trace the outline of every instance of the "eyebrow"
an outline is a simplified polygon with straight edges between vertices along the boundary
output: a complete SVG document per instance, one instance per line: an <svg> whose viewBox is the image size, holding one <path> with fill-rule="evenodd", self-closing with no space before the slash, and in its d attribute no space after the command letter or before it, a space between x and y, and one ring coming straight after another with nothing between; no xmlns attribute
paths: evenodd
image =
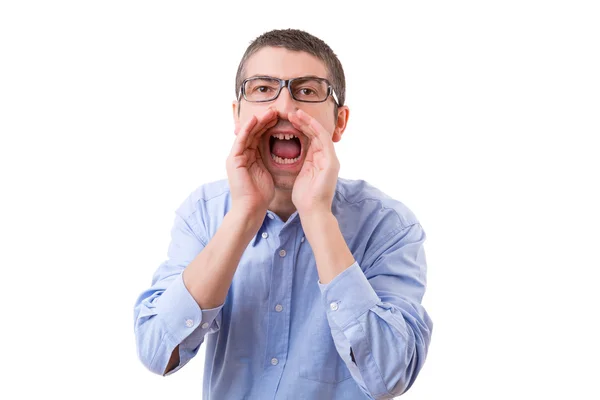
<svg viewBox="0 0 600 400"><path fill-rule="evenodd" d="M250 76L244 79L256 78L258 77L263 78L275 78L265 74L256 74L251 76Z"/></svg>
<svg viewBox="0 0 600 400"><path fill-rule="evenodd" d="M282 79L280 78L279 78L264 74L255 74L244 79L257 78L255 77L265 78ZM313 75L305 75L301 76L292 78L289 79L302 78L311 78L324 79L328 79L319 76Z"/></svg>

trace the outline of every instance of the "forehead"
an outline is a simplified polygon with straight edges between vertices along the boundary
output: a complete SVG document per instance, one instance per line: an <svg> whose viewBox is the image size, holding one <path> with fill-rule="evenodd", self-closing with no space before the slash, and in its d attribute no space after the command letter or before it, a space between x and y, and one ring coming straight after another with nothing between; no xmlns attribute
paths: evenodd
<svg viewBox="0 0 600 400"><path fill-rule="evenodd" d="M256 75L266 75L284 79L311 75L325 78L328 76L326 66L321 60L314 56L305 52L293 51L284 48L274 47L265 47L258 51L249 58L246 64L244 77L248 77Z"/></svg>

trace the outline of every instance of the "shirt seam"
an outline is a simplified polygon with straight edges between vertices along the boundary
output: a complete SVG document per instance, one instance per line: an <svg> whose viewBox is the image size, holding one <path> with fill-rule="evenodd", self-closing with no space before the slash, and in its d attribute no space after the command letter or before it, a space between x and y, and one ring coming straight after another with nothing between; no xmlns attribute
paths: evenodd
<svg viewBox="0 0 600 400"><path fill-rule="evenodd" d="M381 395L381 394L385 394L392 395L389 391L387 387L386 383L381 372L381 369L371 351L369 355L373 358L373 362L375 365L380 379L383 384L383 386L386 390L385 392L381 392L376 394L377 397ZM358 326L359 326L367 344L367 349L371 349L372 348L368 336L365 331L360 321L357 319ZM368 371L368 368L364 368L367 369Z"/></svg>
<svg viewBox="0 0 600 400"><path fill-rule="evenodd" d="M190 225L188 221L188 219L184 218L180 213L176 212L177 216L179 216L182 220L185 225L199 242L205 247L207 246L207 240L205 240L203 236L198 233L194 228L195 224L194 225ZM192 213L190 216L194 215Z"/></svg>
<svg viewBox="0 0 600 400"><path fill-rule="evenodd" d="M203 240L202 235L198 235L193 228L198 225L198 221L194 222L191 226L187 221L194 216L200 209L196 206L191 213L187 214L187 217L184 217L182 214L178 213L186 223L190 229L205 247L206 247L208 240ZM229 187L220 192L220 193L208 198L201 197L195 201L196 205L201 201L205 203L205 204L209 201L221 196L230 192Z"/></svg>
<svg viewBox="0 0 600 400"><path fill-rule="evenodd" d="M360 324L359 318L366 314L370 312L372 308L378 306L378 305L381 301L380 297L379 300L374 303L374 304L370 306L364 311L360 311L356 313L350 317L348 322L342 327L340 329L344 330L350 326L354 321L356 321Z"/></svg>
<svg viewBox="0 0 600 400"><path fill-rule="evenodd" d="M163 334L161 336L160 342L150 362L150 366L152 367L154 366L154 362L161 349L161 347L165 347L167 346L163 346L165 341L165 337L168 335L168 331L163 321L159 320L164 330ZM164 370L159 372L161 373L160 374L164 376Z"/></svg>
<svg viewBox="0 0 600 400"><path fill-rule="evenodd" d="M373 201L375 201L380 207L380 209L387 209L392 210L394 214L398 219L398 220L401 226L402 224L402 219L399 213L393 208L384 206L382 201L380 198L370 197L366 197L354 202L349 201L339 189L336 189L336 194L337 192L340 196L346 203L355 205L368 200Z"/></svg>
<svg viewBox="0 0 600 400"><path fill-rule="evenodd" d="M404 227L400 226L393 230L382 239L381 240L380 244L371 251L372 254L374 254L378 251L386 244L389 239L398 233L408 229L420 223L416 222L412 224ZM365 259L369 260L369 257L365 257Z"/></svg>
<svg viewBox="0 0 600 400"><path fill-rule="evenodd" d="M208 198L204 198L202 197L197 200L201 200L205 202L209 201L217 197L222 196L222 195L227 193L231 191L230 190L229 188L224 188L223 191L213 196Z"/></svg>

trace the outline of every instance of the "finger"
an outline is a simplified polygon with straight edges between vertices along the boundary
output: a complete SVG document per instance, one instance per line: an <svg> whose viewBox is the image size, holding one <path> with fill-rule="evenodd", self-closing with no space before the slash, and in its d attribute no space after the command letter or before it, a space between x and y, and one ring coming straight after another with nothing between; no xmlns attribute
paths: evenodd
<svg viewBox="0 0 600 400"><path fill-rule="evenodd" d="M237 136L232 149L232 154L238 155L243 153L252 144L256 134L269 128L272 124L277 122L277 118L273 118L277 115L272 109L266 110L266 112L259 116L253 115L241 129Z"/></svg>
<svg viewBox="0 0 600 400"><path fill-rule="evenodd" d="M276 125L278 121L279 120L275 119L274 120L265 125L261 131L257 132L253 137L253 139L251 143L246 148L254 151L258 151L258 150L260 146L260 142L262 137L268 130Z"/></svg>
<svg viewBox="0 0 600 400"><path fill-rule="evenodd" d="M277 121L277 113L274 109L270 108L262 114L256 117L257 121L255 125L251 128L246 140L245 144L246 148L250 148L256 139L260 137L267 129L274 125Z"/></svg>
<svg viewBox="0 0 600 400"><path fill-rule="evenodd" d="M311 140L318 135L310 125L306 121L302 119L298 116L297 112L290 112L288 115L288 119L292 124L297 129L303 132Z"/></svg>
<svg viewBox="0 0 600 400"><path fill-rule="evenodd" d="M257 122L257 118L253 115L241 128L237 135L231 150L231 154L237 155L242 154L246 147L246 142L249 135L251 131L255 126Z"/></svg>
<svg viewBox="0 0 600 400"><path fill-rule="evenodd" d="M268 130L276 125L278 121L277 113L275 113L273 118L265 120L265 122L260 128L256 127L254 128L255 132L248 138L248 147L253 149L257 147L261 137Z"/></svg>
<svg viewBox="0 0 600 400"><path fill-rule="evenodd" d="M333 143L329 132L314 118L302 110L298 110L297 113L291 113L288 117L292 124L296 124L298 129L299 129L308 136L311 141L311 144L316 146L319 149L326 149L333 152Z"/></svg>
<svg viewBox="0 0 600 400"><path fill-rule="evenodd" d="M298 110L297 114L299 118L305 122L312 130L319 139L325 142L331 141L331 136L329 132L314 118L310 115L302 110Z"/></svg>

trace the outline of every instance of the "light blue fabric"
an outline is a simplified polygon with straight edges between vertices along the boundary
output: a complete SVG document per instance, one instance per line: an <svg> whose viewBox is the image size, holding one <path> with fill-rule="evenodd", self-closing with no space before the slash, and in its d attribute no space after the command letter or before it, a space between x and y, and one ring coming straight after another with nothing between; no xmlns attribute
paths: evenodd
<svg viewBox="0 0 600 400"><path fill-rule="evenodd" d="M363 181L338 178L332 209L347 244L356 262L327 284L320 284L315 260L310 244L305 238L298 214L294 213L285 223L274 212L268 211L261 227L245 249L224 304L214 309L201 310L184 285L181 273L213 237L231 206L231 199L227 180L211 182L198 187L177 209L167 257L154 274L151 286L139 296L134 305L134 323L138 355L145 366L155 373L163 374L173 349L180 343L180 365L166 375L174 373L196 355L201 345L206 346L203 388L203 399L252 399L390 399L406 391L412 385L425 361L434 324L421 304L426 286L426 261L423 245L426 235L416 217L406 206Z"/></svg>

